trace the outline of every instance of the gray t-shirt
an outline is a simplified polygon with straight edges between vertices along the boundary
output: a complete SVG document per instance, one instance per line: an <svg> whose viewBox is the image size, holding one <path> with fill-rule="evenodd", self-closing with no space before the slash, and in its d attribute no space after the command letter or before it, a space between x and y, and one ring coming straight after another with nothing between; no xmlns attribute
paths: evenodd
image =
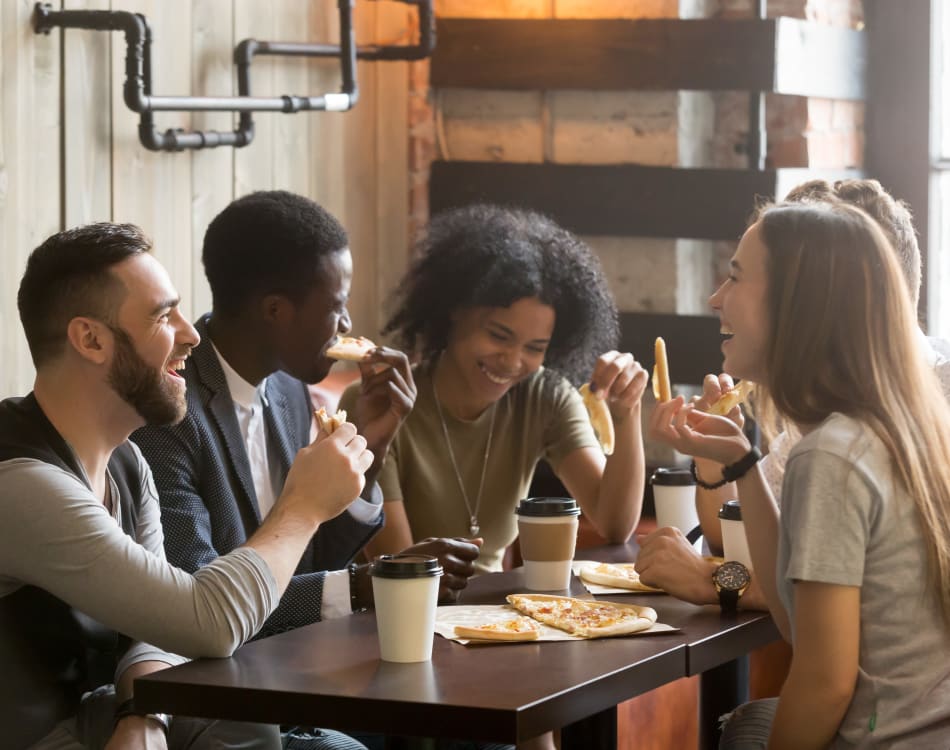
<svg viewBox="0 0 950 750"><path fill-rule="evenodd" d="M760 470L778 503L781 504L781 492L784 472L788 457L797 440L797 435L793 436L788 431L782 431L770 442L768 454L759 463ZM950 402L950 342L937 338L924 336L920 331L919 338L924 356L936 375L942 391Z"/></svg>
<svg viewBox="0 0 950 750"><path fill-rule="evenodd" d="M893 472L884 444L862 423L836 412L797 444L789 456L783 484L781 526L776 572L780 599L794 622L793 583L798 580L861 587L859 671L855 691L832 747L875 746L912 749L950 747L950 640L932 593L927 589L926 556L914 503Z"/></svg>

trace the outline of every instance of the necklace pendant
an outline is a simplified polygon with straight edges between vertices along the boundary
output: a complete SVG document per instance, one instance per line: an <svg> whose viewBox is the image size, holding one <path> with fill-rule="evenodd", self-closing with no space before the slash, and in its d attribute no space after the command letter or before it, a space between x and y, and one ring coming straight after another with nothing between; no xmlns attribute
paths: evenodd
<svg viewBox="0 0 950 750"><path fill-rule="evenodd" d="M480 531L480 527L475 516L472 516L470 520L470 535L473 537L477 537Z"/></svg>

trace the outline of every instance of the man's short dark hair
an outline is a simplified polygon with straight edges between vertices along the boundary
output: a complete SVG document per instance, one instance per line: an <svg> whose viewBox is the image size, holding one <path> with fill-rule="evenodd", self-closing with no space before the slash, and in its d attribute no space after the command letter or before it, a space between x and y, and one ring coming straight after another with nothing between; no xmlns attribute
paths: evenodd
<svg viewBox="0 0 950 750"><path fill-rule="evenodd" d="M18 292L19 313L34 364L37 368L61 354L66 342L66 333L69 321L78 316L90 317L108 323L114 323L124 295L122 282L111 271L112 267L133 256L151 251L151 243L138 226L103 222L87 225L53 234L31 253Z"/></svg>
<svg viewBox="0 0 950 750"><path fill-rule="evenodd" d="M340 222L311 199L285 191L260 191L235 200L213 219L205 234L202 259L211 289L215 312L234 314L251 301L268 294L282 294L299 304L319 277L320 265L324 258L348 247L348 238Z"/></svg>

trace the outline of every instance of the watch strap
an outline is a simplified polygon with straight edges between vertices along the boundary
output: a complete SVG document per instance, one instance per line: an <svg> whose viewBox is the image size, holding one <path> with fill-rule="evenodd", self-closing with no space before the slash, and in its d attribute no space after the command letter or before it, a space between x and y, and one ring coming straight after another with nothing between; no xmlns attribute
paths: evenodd
<svg viewBox="0 0 950 750"><path fill-rule="evenodd" d="M722 472L724 482L733 482L745 475L748 471L754 467L761 458L761 453L754 445L747 454L738 461L732 464L723 467Z"/></svg>
<svg viewBox="0 0 950 750"><path fill-rule="evenodd" d="M720 587L718 589L719 603L722 611L732 613L738 612L738 605L740 590L730 590Z"/></svg>

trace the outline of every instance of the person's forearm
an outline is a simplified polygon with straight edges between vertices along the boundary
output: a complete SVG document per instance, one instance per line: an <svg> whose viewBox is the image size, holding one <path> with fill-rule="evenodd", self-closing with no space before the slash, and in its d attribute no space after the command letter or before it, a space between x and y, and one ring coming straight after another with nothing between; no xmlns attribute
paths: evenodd
<svg viewBox="0 0 950 750"><path fill-rule="evenodd" d="M156 661L142 661L134 664L130 666L122 673L116 685L116 700L119 704L133 696L133 684L134 680L140 677L168 668L170 665L164 662Z"/></svg>
<svg viewBox="0 0 950 750"><path fill-rule="evenodd" d="M365 546L363 551L366 559L371 561L374 557L383 554L396 554L413 544L412 531L406 513L403 500L385 499L383 504L384 524L377 534L373 536Z"/></svg>
<svg viewBox="0 0 950 750"><path fill-rule="evenodd" d="M813 675L814 679L806 679L796 673L794 664L782 689L768 745L769 750L821 750L831 743L850 703L853 693L834 692L819 675Z"/></svg>
<svg viewBox="0 0 950 750"><path fill-rule="evenodd" d="M779 541L779 509L757 465L739 479L736 484L741 505L745 532L756 579L774 620L785 640L790 641L790 631L787 613L779 597L776 582L776 558Z"/></svg>
<svg viewBox="0 0 950 750"><path fill-rule="evenodd" d="M749 585L738 601L738 609L746 611L768 611L769 607L758 584L757 576L753 575ZM682 597L694 604L705 605L719 603L719 597L712 579L712 573L718 566L712 565L709 576L701 582L697 582L697 586L691 595Z"/></svg>
<svg viewBox="0 0 950 750"><path fill-rule="evenodd" d="M282 594L290 582L306 546L318 529L319 524L307 518L304 514L296 513L280 500L273 508L255 534L244 545L253 549L265 560L276 582L278 591Z"/></svg>
<svg viewBox="0 0 950 750"><path fill-rule="evenodd" d="M696 493L696 509L705 540L714 554L721 554L723 550L722 533L718 514L721 507L728 500L737 498L737 489L735 483L730 482L714 490L707 490L697 486ZM696 457L695 461L699 477L710 484L720 480L722 476L722 464Z"/></svg>
<svg viewBox="0 0 950 750"><path fill-rule="evenodd" d="M591 514L591 521L602 536L610 543L624 543L630 538L638 523L641 515L645 480L645 463L640 412L639 407L616 427L615 451L607 459L601 481L596 504Z"/></svg>

